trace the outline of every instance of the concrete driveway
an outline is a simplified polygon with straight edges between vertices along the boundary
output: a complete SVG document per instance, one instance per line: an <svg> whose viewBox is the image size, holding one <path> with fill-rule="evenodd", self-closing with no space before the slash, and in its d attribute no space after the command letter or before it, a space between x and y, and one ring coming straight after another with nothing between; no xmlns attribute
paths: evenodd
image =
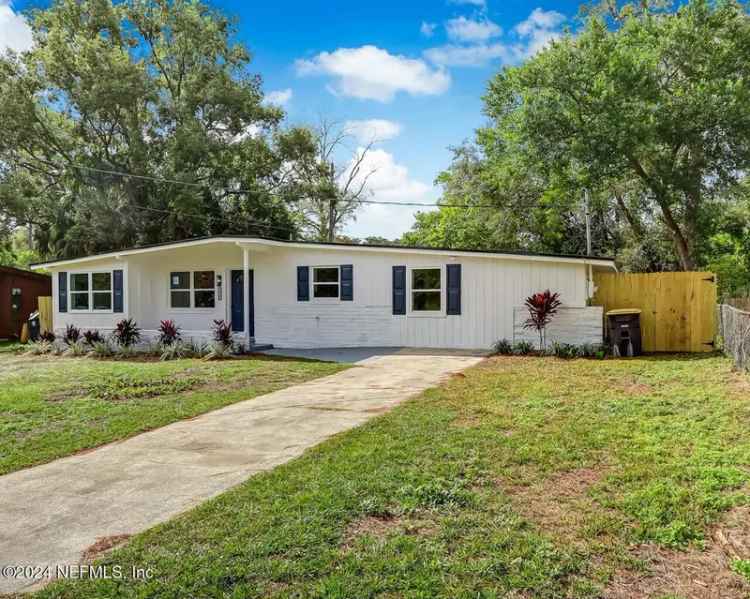
<svg viewBox="0 0 750 599"><path fill-rule="evenodd" d="M193 507L258 473L290 460L334 434L353 428L404 400L434 386L449 375L478 363L482 357L462 355L433 355L429 352L396 352L389 355L372 354L372 350L362 359L348 351L349 358L359 358L357 365L349 370L242 402L87 452L0 477L0 565L56 566L78 564L84 551L102 537L137 533ZM0 592L20 591L41 582L33 579L0 577Z"/></svg>

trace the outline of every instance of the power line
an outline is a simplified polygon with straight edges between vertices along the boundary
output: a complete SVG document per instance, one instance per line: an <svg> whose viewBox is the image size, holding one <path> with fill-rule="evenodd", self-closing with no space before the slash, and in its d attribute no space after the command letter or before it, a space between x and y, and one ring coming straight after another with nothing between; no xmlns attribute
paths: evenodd
<svg viewBox="0 0 750 599"><path fill-rule="evenodd" d="M471 209L498 209L498 206L490 204L456 204L413 202L405 202L378 200L356 199L352 202L363 204L382 205L431 208L429 207L448 208ZM203 189L207 186L204 184L152 176L146 175L139 175L118 171L75 164L71 164L72 167L95 172L117 176L151 181L155 182L181 185ZM233 189L222 187L218 187L223 191L229 194L236 195L242 195L256 193L263 190L237 189Z"/></svg>

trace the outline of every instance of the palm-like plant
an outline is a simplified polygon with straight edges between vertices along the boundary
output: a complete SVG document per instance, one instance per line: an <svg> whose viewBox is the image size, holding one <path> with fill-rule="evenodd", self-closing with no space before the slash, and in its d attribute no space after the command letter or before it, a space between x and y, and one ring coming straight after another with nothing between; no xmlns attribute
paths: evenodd
<svg viewBox="0 0 750 599"><path fill-rule="evenodd" d="M181 340L181 334L180 327L172 320L161 320L159 328L159 343L163 346L169 346Z"/></svg>
<svg viewBox="0 0 750 599"><path fill-rule="evenodd" d="M538 332L540 341L540 351L544 350L546 343L546 328L562 304L559 293L552 293L549 289L543 292L539 292L527 297L524 303L529 313L529 317L524 323L524 328L530 329L534 329Z"/></svg>

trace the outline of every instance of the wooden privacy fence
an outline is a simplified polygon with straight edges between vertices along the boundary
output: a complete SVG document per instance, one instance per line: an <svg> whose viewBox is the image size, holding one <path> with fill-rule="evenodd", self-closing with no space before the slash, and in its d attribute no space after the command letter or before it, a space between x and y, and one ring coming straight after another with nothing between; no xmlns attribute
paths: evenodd
<svg viewBox="0 0 750 599"><path fill-rule="evenodd" d="M52 329L52 297L46 296L40 296L38 299L38 308L40 316L40 332L51 331Z"/></svg>
<svg viewBox="0 0 750 599"><path fill-rule="evenodd" d="M594 273L594 282L597 287L592 304L604 306L604 312L615 309L636 308L641 310L641 323L643 352L660 351L705 352L713 350L716 331L716 316L717 290L714 274L706 272L665 272L636 274L622 273Z"/></svg>

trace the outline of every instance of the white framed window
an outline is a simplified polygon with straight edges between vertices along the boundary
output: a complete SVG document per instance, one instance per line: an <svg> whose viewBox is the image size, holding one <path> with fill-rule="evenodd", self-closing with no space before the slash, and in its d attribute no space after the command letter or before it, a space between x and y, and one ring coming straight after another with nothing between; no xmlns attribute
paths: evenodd
<svg viewBox="0 0 750 599"><path fill-rule="evenodd" d="M338 266L312 266L313 273L312 282L312 297L316 299L340 299L340 271Z"/></svg>
<svg viewBox="0 0 750 599"><path fill-rule="evenodd" d="M411 285L410 289L411 311L418 313L442 313L443 304L442 295L442 284L443 276L441 267L411 268Z"/></svg>
<svg viewBox="0 0 750 599"><path fill-rule="evenodd" d="M71 311L89 311L108 312L112 311L113 294L112 277L112 271L97 271L95 272L77 272L69 274L69 303Z"/></svg>
<svg viewBox="0 0 750 599"><path fill-rule="evenodd" d="M170 273L170 307L174 309L188 309L192 308L205 309L214 309L216 302L216 289L215 284L216 276L214 271L176 271Z"/></svg>

